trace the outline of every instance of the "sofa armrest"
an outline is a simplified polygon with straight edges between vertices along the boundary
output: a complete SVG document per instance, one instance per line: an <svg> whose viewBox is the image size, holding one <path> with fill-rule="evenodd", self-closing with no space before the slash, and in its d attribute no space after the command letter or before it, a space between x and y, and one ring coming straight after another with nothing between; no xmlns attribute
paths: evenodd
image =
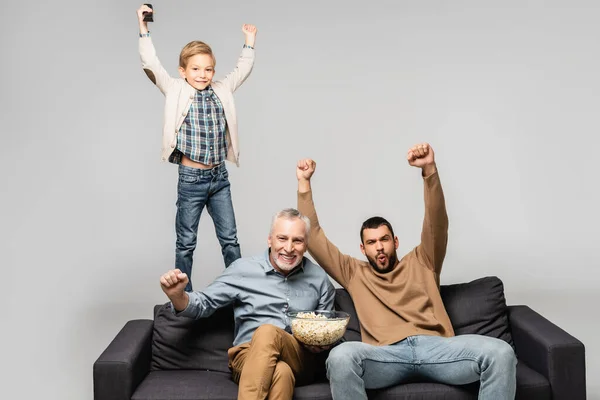
<svg viewBox="0 0 600 400"><path fill-rule="evenodd" d="M140 383L149 372L152 354L151 347L153 324L153 320L133 320L126 323L126 324L95 362L93 368L94 400L130 400L133 393Z"/></svg>
<svg viewBox="0 0 600 400"><path fill-rule="evenodd" d="M585 349L583 343L527 306L508 306L508 315L517 357L529 366L546 377L550 383L553 400L586 400L586 392Z"/></svg>

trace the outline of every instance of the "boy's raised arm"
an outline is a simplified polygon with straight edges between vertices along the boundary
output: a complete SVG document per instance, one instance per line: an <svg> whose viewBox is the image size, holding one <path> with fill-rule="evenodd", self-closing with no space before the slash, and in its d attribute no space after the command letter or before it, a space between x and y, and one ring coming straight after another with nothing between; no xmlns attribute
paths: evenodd
<svg viewBox="0 0 600 400"><path fill-rule="evenodd" d="M226 76L221 82L228 87L231 92L235 92L244 82L250 74L254 64L255 54L254 47L256 38L257 30L256 26L249 24L244 24L242 27L242 31L245 37L245 43L240 56L238 59L235 69Z"/></svg>
<svg viewBox="0 0 600 400"><path fill-rule="evenodd" d="M168 87L174 80L164 68L157 57L156 52L149 34L147 23L144 19L144 12L149 12L154 11L145 5L142 5L137 11L140 32L139 47L139 51L143 69L150 80L165 94Z"/></svg>

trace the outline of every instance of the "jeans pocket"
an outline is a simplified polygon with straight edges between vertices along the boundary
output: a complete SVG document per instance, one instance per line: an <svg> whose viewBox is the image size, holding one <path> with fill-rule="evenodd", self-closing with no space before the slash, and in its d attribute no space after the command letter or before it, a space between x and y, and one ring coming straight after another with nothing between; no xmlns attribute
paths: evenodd
<svg viewBox="0 0 600 400"><path fill-rule="evenodd" d="M199 181L199 177L195 175L191 175L181 174L179 177L179 183L184 184L194 184L198 182Z"/></svg>

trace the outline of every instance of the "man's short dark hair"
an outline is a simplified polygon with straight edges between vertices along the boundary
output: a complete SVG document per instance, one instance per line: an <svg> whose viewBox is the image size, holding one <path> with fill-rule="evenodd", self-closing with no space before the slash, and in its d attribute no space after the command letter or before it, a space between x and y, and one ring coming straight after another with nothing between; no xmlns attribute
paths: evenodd
<svg viewBox="0 0 600 400"><path fill-rule="evenodd" d="M363 236L363 231L366 229L376 229L383 225L385 225L390 231L393 239L395 237L393 229L390 223L384 218L377 216L375 216L370 218L363 222L362 226L360 231L361 243L364 243Z"/></svg>

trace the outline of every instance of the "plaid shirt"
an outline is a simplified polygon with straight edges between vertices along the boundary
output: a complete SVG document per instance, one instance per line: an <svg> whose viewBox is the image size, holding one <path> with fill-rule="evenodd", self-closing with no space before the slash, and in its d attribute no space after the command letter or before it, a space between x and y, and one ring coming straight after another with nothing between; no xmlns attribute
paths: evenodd
<svg viewBox="0 0 600 400"><path fill-rule="evenodd" d="M224 162L227 155L227 146L225 134L226 126L226 119L221 101L211 88L207 88L203 90L197 90L195 98L177 135L177 149L171 156L171 163L181 164L182 154L194 161L209 165Z"/></svg>

